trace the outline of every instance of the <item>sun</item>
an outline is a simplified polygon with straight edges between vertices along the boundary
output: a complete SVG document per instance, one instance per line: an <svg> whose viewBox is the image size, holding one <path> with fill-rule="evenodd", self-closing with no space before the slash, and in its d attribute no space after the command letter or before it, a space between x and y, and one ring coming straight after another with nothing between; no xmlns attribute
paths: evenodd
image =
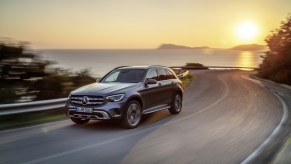
<svg viewBox="0 0 291 164"><path fill-rule="evenodd" d="M236 32L237 36L241 39L246 41L254 39L258 34L258 27L253 22L249 21L244 21L246 22L242 22L238 27L237 25Z"/></svg>

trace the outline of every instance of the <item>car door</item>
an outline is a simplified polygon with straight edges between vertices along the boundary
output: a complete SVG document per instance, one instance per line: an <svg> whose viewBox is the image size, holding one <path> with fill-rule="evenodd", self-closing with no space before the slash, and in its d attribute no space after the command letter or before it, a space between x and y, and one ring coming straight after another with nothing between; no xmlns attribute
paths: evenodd
<svg viewBox="0 0 291 164"><path fill-rule="evenodd" d="M164 68L157 68L158 76L159 77L158 79L159 91L160 89L159 95L160 93L159 100L158 98L160 104L162 105L163 104L169 104L169 100L170 102L172 98L172 94L171 90L172 84L168 74Z"/></svg>
<svg viewBox="0 0 291 164"><path fill-rule="evenodd" d="M156 107L158 105L160 92L159 85L158 83L154 84L145 84L144 89L140 91L140 93L143 99L143 103L144 111L148 111L146 110ZM158 80L158 76L157 72L155 68L151 68L147 73L145 80L146 79L153 79Z"/></svg>
<svg viewBox="0 0 291 164"><path fill-rule="evenodd" d="M168 99L168 103L172 103L172 102L174 98L175 94L177 91L176 77L171 70L167 69L166 69L168 76L168 78L169 88L167 92L169 92L168 95L169 95Z"/></svg>

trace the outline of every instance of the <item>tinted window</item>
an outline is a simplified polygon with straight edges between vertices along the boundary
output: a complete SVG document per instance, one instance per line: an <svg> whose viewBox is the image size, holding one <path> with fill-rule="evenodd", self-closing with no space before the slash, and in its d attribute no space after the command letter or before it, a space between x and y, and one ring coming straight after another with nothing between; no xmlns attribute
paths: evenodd
<svg viewBox="0 0 291 164"><path fill-rule="evenodd" d="M167 69L167 72L170 79L176 79L176 78L173 72L172 71Z"/></svg>
<svg viewBox="0 0 291 164"><path fill-rule="evenodd" d="M168 79L167 74L165 70L166 69L158 68L157 70L159 77L158 75L158 79L159 81L163 80L167 80Z"/></svg>
<svg viewBox="0 0 291 164"><path fill-rule="evenodd" d="M158 76L156 70L154 69L150 69L147 74L146 79L153 79L158 80Z"/></svg>
<svg viewBox="0 0 291 164"><path fill-rule="evenodd" d="M145 69L116 69L118 70L113 70L110 74L105 77L101 82L112 82L129 83L137 83L141 81L144 75L145 71Z"/></svg>

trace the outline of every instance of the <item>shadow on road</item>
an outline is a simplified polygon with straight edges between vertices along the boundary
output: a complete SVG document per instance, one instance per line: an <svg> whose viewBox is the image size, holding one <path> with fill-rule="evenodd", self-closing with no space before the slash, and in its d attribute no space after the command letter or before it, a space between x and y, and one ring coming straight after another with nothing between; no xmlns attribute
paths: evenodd
<svg viewBox="0 0 291 164"><path fill-rule="evenodd" d="M124 131L129 130L131 129L124 129L121 125L121 124L120 120L110 120L102 121L96 120L92 120L87 123L88 124L81 125L73 124L68 127L72 128L81 129L99 131L105 131L120 130ZM145 127L162 125L164 123L169 121L175 116L170 114L167 109L162 111L150 114L144 115L143 116L140 124L136 129L136 130L145 128Z"/></svg>
<svg viewBox="0 0 291 164"><path fill-rule="evenodd" d="M69 159L75 163L79 163L86 159L86 162L91 163L98 161L98 163L120 163L142 139L152 133L157 129L161 128L164 124L176 117L176 115L172 115L166 110L159 112L147 115L144 115L141 124L137 128L133 129L123 129L118 121L91 121L84 125L74 125L76 124L69 125L67 130L74 131L75 135L73 139L82 138L76 141L79 142L72 146L78 149L81 147L82 151L65 154L67 159ZM52 160L57 163L64 162L61 156L57 157ZM78 144L83 142L83 144Z"/></svg>

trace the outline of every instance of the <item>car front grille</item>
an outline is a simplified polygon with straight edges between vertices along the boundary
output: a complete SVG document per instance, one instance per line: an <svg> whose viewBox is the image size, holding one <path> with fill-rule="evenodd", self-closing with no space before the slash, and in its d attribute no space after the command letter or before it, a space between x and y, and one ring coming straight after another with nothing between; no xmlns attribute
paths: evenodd
<svg viewBox="0 0 291 164"><path fill-rule="evenodd" d="M70 98L71 103L75 105L90 106L94 106L101 105L104 101L104 97L102 96L73 96L73 94Z"/></svg>

